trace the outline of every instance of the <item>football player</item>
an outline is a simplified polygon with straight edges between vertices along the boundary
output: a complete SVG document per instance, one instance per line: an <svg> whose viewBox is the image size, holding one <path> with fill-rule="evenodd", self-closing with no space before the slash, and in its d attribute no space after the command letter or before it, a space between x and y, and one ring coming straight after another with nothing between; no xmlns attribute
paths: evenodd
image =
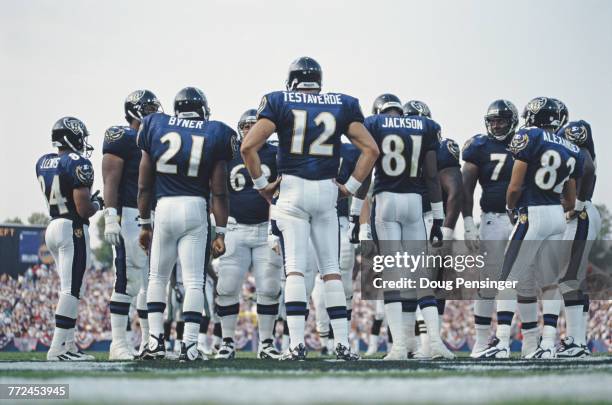
<svg viewBox="0 0 612 405"><path fill-rule="evenodd" d="M263 359L278 359L280 354L273 345L273 333L274 319L278 316L282 258L268 246L269 203L253 187L253 182L240 155L236 154L228 164L228 184L230 204L230 225L225 239L227 252L219 259L216 308L222 324L223 342L215 358L220 359L231 359L235 357L234 337L239 311L240 290L247 272L251 267L254 276L256 289L259 345L257 356ZM263 172L269 181L275 181L277 176L276 161L277 147L266 142L258 152ZM249 131L256 121L257 110L249 109L242 114L238 123L238 133L241 140L248 139Z"/></svg>
<svg viewBox="0 0 612 405"><path fill-rule="evenodd" d="M424 225L422 209L422 189L426 187L432 209L433 222L429 240L437 239L436 245L443 241L442 227L444 220L442 196L437 167L437 151L439 147L440 126L433 120L420 116L403 116L402 104L397 96L390 94L383 94L375 100L372 111L373 115L367 118L365 124L374 137L381 151L381 155L377 161L374 182L374 203L372 208L375 226L375 239L387 241L423 241L423 249L427 248L424 242L428 239ZM416 293L416 300L406 300L400 297L400 291L385 291L385 315L393 337L393 348L384 359L391 360L402 360L407 358L408 348L406 328L414 329L416 305L421 308L430 337L432 358L454 358L442 341L439 330L439 319L436 300L432 292L419 289Z"/></svg>
<svg viewBox="0 0 612 405"><path fill-rule="evenodd" d="M351 242L352 237L356 237L359 243L358 237L360 230L360 215L369 186L370 182L366 180L361 187L353 197L349 209L349 199L338 199L337 210L340 232L340 255L339 266L346 299L347 317L349 324L349 332L352 315L353 281L353 271L355 260L355 249ZM316 315L317 330L322 340L322 345L326 346L325 338L329 336L329 318L326 313L324 287L321 277L316 277L312 297ZM336 181L341 184L346 183L354 169L360 154L359 149L350 143L342 142L340 149L340 167Z"/></svg>
<svg viewBox="0 0 612 405"><path fill-rule="evenodd" d="M489 349L484 353L484 357L509 358L510 328L517 297L524 302L536 302L536 286L548 286L547 280L539 282L549 269L540 265L542 258L549 259L544 241L561 240L566 227L563 207L559 199L562 193L566 210L573 211L576 198L576 179L582 175L583 160L578 147L564 138L554 134L560 123L559 104L551 98L539 97L530 101L524 111L525 126L514 135L510 144L510 149L515 159L506 196L508 214L515 225L505 255L501 280L517 281L517 288L503 290L498 295L498 319L511 321L497 324L497 337ZM526 358L542 359L555 357L556 319L547 319L545 311L542 337L535 351L526 355ZM533 322L521 313L523 322Z"/></svg>
<svg viewBox="0 0 612 405"><path fill-rule="evenodd" d="M210 196L216 227L216 237L212 244L212 252L215 257L223 254L225 250L224 238L228 212L226 164L232 159L236 140L236 132L221 122L209 120L210 111L203 91L193 87L187 87L179 91L174 101L175 116L171 116L161 113L155 113L144 118L136 141L143 151L139 171L139 184L138 205L141 225L140 246L150 252L150 270L147 297L150 336L144 359L165 358L165 349L163 333L163 315L166 305L166 288L173 265L180 259L185 295L183 305L184 333L179 361L191 361L204 358L197 346L198 335L204 306L204 275L208 244L209 225L208 208ZM157 200L154 234L152 230L150 215L153 189Z"/></svg>
<svg viewBox="0 0 612 405"><path fill-rule="evenodd" d="M556 135L561 136L580 147L581 153L584 157L583 175L577 182L577 199L574 212L567 215L568 221L564 239L573 241L568 269L560 281L560 288L564 298L566 321L566 335L557 350L557 358L576 358L585 357L590 354L586 340L586 326L588 322L588 309L589 303L588 296L581 291L579 286L583 282L586 275L587 260L593 243L601 229L601 215L591 201L596 181L595 149L590 125L586 121L580 120L571 122L559 129ZM561 108L562 121L567 120L568 114L567 107L563 104Z"/></svg>
<svg viewBox="0 0 612 405"><path fill-rule="evenodd" d="M286 275L285 302L291 342L285 359L303 360L306 354L304 334L307 300L304 276L308 252L307 246L310 235L317 256L319 269L325 282L325 300L334 334L336 357L343 360L355 360L359 357L351 352L348 343L348 328L345 296L338 263L338 225L336 209L338 194L347 197L356 193L370 171L378 155L378 150L371 136L363 125L363 117L357 99L340 93L321 93L322 70L319 64L311 58L303 57L294 61L289 68L287 90L269 93L263 97L258 112L258 121L242 144L241 152L255 186L266 199L270 200L279 183L269 183L262 169L257 151L264 145L267 138L276 131L279 139L278 170L283 177L277 202L271 212L281 233ZM362 152L354 172L343 186L334 182L338 172L341 134L345 134Z"/></svg>
<svg viewBox="0 0 612 405"><path fill-rule="evenodd" d="M506 195L512 172L513 158L508 146L516 130L519 121L518 112L514 104L508 100L500 99L492 102L488 107L484 120L487 133L474 136L465 143L462 154L464 162L463 168L464 204L463 208L464 228L464 239L467 246L472 252L480 249L487 252L485 270L479 274L481 279L489 278L495 280L499 279L503 262L503 253L513 227L505 211ZM496 290L480 290L478 299L474 301L475 340L471 356L478 359L487 350L492 318L495 307ZM473 217L473 196L477 181L482 189L480 201L481 215L479 231L476 227ZM511 319L498 319L498 323L509 323ZM523 327L533 325L523 323ZM524 333L530 334L527 328Z"/></svg>
<svg viewBox="0 0 612 405"><path fill-rule="evenodd" d="M104 237L113 247L115 278L114 287L110 302L110 311L112 340L109 353L109 360L129 360L134 358L127 339L126 332L130 303L137 297L137 307L142 334L141 353L149 336L146 306L146 282L148 274L148 263L146 254L138 245L139 228L137 220L138 214L137 205L138 171L141 153L136 143L136 136L142 120L146 115L161 111L161 105L156 96L149 90L138 90L129 94L124 103L125 118L130 126L113 126L106 130L103 146L102 173L104 184L104 199L106 203L104 214L105 224Z"/></svg>
<svg viewBox="0 0 612 405"><path fill-rule="evenodd" d="M86 141L89 134L85 125L81 120L68 116L57 120L52 129L52 145L57 148L57 152L43 155L36 163L36 174L47 203L47 208L52 219L46 229L45 238L46 244L54 259L59 276L61 288L55 314L55 329L50 348L47 354L47 360L56 361L73 361L94 360L93 356L84 353L78 349L74 341L79 299L83 291L83 279L85 271L90 265L91 259L88 228L90 217L103 208L103 200L95 193L92 197L90 190L94 180L94 173L92 165L88 159L93 149Z"/></svg>

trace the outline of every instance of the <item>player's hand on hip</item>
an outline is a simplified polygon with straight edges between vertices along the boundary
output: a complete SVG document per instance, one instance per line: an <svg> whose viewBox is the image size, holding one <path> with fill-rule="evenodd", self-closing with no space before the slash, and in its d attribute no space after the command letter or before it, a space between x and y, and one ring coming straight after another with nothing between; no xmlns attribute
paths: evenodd
<svg viewBox="0 0 612 405"><path fill-rule="evenodd" d="M270 182L267 186L263 188L258 190L261 196L265 199L270 203L271 203L274 196L279 186L281 181L281 177L279 176L274 182Z"/></svg>
<svg viewBox="0 0 612 405"><path fill-rule="evenodd" d="M334 180L338 188L339 196L339 198L347 198L352 196L351 192L348 190L344 184L337 183L335 179Z"/></svg>
<svg viewBox="0 0 612 405"><path fill-rule="evenodd" d="M212 245L212 254L213 258L217 258L221 256L225 253L226 250L225 246L224 237L222 236L218 236L213 240Z"/></svg>
<svg viewBox="0 0 612 405"><path fill-rule="evenodd" d="M139 237L139 245L147 254L148 256L150 253L150 249L152 237L152 228L143 226L141 229Z"/></svg>
<svg viewBox="0 0 612 405"><path fill-rule="evenodd" d="M104 217L105 223L104 237L106 241L112 245L118 246L121 242L121 228L119 216L114 212L107 210L106 209Z"/></svg>

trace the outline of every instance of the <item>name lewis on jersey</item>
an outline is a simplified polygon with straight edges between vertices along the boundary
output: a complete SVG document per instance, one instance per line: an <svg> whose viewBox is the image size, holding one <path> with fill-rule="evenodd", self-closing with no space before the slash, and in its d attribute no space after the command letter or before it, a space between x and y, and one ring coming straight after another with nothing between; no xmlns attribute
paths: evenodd
<svg viewBox="0 0 612 405"><path fill-rule="evenodd" d="M417 119L405 117L393 117L389 116L385 118L382 124L382 128L401 128L416 129L423 130L423 121Z"/></svg>
<svg viewBox="0 0 612 405"><path fill-rule="evenodd" d="M198 129L202 129L203 127L204 121L198 120L191 120L179 118L173 116L169 118L168 123L170 125L177 126L183 128Z"/></svg>
<svg viewBox="0 0 612 405"><path fill-rule="evenodd" d="M339 105L343 105L341 95L337 94L317 94L311 93L289 92L283 92L284 96L284 101L286 102L305 103L310 104Z"/></svg>
<svg viewBox="0 0 612 405"><path fill-rule="evenodd" d="M48 169L57 168L60 159L59 157L55 157L53 158L47 158L42 161L40 165L41 170L42 169Z"/></svg>

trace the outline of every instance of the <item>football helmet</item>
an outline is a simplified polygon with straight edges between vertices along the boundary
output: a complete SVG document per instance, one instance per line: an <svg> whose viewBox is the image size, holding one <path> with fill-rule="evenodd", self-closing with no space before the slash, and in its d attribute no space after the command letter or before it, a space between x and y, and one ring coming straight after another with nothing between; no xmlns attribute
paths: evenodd
<svg viewBox="0 0 612 405"><path fill-rule="evenodd" d="M411 100L403 105L403 111L404 115L411 116L423 116L431 118L431 112L428 106L424 102L417 100Z"/></svg>
<svg viewBox="0 0 612 405"><path fill-rule="evenodd" d="M87 141L89 134L85 124L77 118L69 116L65 116L54 123L52 130L52 144L54 147L68 149L78 154L86 157L90 157L91 153L94 149Z"/></svg>
<svg viewBox="0 0 612 405"><path fill-rule="evenodd" d="M175 97L174 102L174 107L175 115L179 118L185 118L207 120L210 115L210 111L206 96L200 89L193 87L187 87L180 90Z"/></svg>
<svg viewBox="0 0 612 405"><path fill-rule="evenodd" d="M533 126L541 128L547 128L554 129L559 128L560 122L560 106L554 99L545 97L536 97L529 102L524 109L522 116L524 120L524 125L528 127Z"/></svg>
<svg viewBox="0 0 612 405"><path fill-rule="evenodd" d="M566 125L569 121L569 113L567 105L561 101L557 99L554 100L559 104L559 106L560 122L559 127L557 130L562 127Z"/></svg>
<svg viewBox="0 0 612 405"><path fill-rule="evenodd" d="M372 110L372 114L375 115L381 114L386 112L389 110L394 109L400 113L400 115L404 113L400 99L396 96L392 94L388 93L384 93L376 98L373 104Z"/></svg>
<svg viewBox="0 0 612 405"><path fill-rule="evenodd" d="M321 89L322 83L322 69L318 62L309 57L300 57L292 62L289 68L288 77L286 81L286 89L289 91L293 91L299 89Z"/></svg>
<svg viewBox="0 0 612 405"><path fill-rule="evenodd" d="M137 90L129 94L126 98L124 104L125 118L130 125L133 119L141 122L144 117L150 114L163 111L161 104L155 95L155 94L148 90L144 89L140 90Z"/></svg>
<svg viewBox="0 0 612 405"><path fill-rule="evenodd" d="M519 122L517 109L513 103L507 100L501 99L492 102L489 106L486 114L484 118L488 135L499 141L504 141L508 139L508 137L513 135ZM503 123L503 124L500 128L493 124L497 121Z"/></svg>
<svg viewBox="0 0 612 405"><path fill-rule="evenodd" d="M257 110L255 109L247 109L241 116L239 120L237 128L240 139L242 139L245 135L244 131L244 127L247 123L254 124L257 120Z"/></svg>

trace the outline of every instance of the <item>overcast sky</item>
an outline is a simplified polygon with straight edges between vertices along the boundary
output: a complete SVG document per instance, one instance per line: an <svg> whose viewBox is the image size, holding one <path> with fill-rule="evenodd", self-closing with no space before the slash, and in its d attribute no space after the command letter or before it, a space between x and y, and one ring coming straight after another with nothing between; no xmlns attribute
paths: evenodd
<svg viewBox="0 0 612 405"><path fill-rule="evenodd" d="M307 55L316 58L324 69L323 84L326 91L340 91L359 98L364 112L369 113L374 97L383 92L394 92L404 101L414 98L427 102L444 133L461 144L471 136L484 130L483 116L490 100L507 97L521 109L534 96L554 96L566 102L572 119L585 119L592 124L598 155L599 182L594 199L597 203L611 201L612 188L608 186L612 163L606 152L612 145L612 2L606 0L572 1L386 1L286 0L264 1L229 0L217 1L36 1L0 0L0 136L3 144L0 150L0 221L15 216L26 218L32 212L46 209L34 171L35 162L42 154L51 151L50 129L60 116L73 115L83 120L91 132L90 142L97 148L92 158L96 172L95 188L101 188L101 145L106 127L123 123L123 99L133 90L146 87L156 93L167 111L172 111L172 101L178 89L190 85L200 87L208 97L214 119L224 121L233 127L243 110L256 107L263 93L283 88L289 63L298 56Z"/></svg>

